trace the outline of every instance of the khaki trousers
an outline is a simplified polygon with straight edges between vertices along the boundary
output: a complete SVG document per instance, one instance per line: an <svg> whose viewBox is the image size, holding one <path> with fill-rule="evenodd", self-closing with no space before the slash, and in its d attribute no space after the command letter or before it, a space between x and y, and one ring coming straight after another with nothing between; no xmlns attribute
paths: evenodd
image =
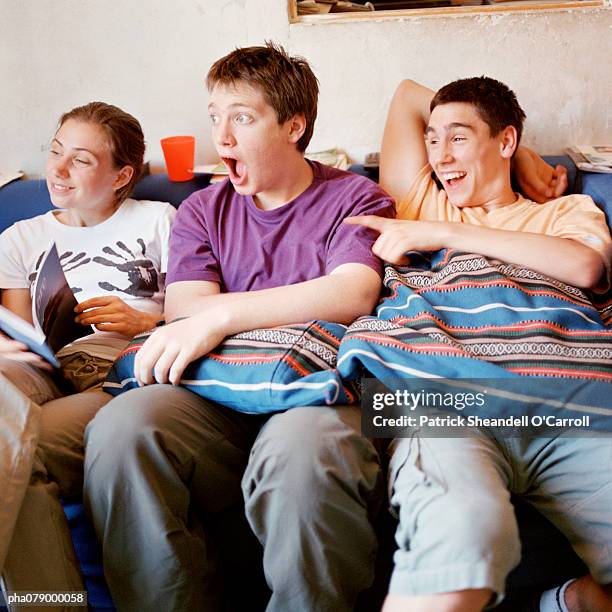
<svg viewBox="0 0 612 612"><path fill-rule="evenodd" d="M156 610L186 611L223 609L228 590L244 588L245 575L222 575L219 557L242 554L241 550L220 549L217 529L222 515L241 510L263 548L264 575L272 593L267 609L276 612L350 612L360 591L369 587L373 580L376 540L370 519L383 496L379 458L372 444L360 434L360 410L353 406L296 408L267 418L239 413L208 401L184 389L165 385L155 385L126 392L105 405L87 427L84 499L103 547L105 575L118 610L132 612ZM253 566L245 571L258 572Z"/></svg>
<svg viewBox="0 0 612 612"><path fill-rule="evenodd" d="M3 424L8 422L11 426L4 428L0 452L8 458L9 462L2 461L2 466L11 466L0 476L9 493L2 505L0 546L6 551L2 575L5 591L82 591L84 587L78 561L75 554L67 522L59 498L82 495L84 453L83 436L85 427L102 405L112 398L102 391L87 391L63 397L59 388L47 374L31 366L3 358L0 362L0 408ZM21 606L14 609L25 610L29 608ZM69 609L58 607L51 610Z"/></svg>

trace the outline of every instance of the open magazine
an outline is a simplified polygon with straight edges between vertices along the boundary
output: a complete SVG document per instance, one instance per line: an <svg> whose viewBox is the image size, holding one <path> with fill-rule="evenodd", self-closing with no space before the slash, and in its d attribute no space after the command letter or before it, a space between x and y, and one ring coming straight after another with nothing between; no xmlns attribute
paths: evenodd
<svg viewBox="0 0 612 612"><path fill-rule="evenodd" d="M55 243L42 260L33 290L32 311L34 326L0 305L0 330L12 338L25 344L29 350L40 355L55 367L60 367L55 352L76 339L92 333L91 327L82 325L76 322L74 309L77 301L65 278Z"/></svg>

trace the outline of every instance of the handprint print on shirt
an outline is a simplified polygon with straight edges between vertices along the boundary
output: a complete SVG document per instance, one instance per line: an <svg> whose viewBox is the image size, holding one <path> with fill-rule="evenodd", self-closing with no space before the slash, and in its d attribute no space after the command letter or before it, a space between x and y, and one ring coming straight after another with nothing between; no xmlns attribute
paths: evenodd
<svg viewBox="0 0 612 612"><path fill-rule="evenodd" d="M71 271L90 262L92 258L86 257L86 252L80 252L73 256L73 251L67 251L58 256L59 257L64 273L70 272ZM35 265L34 271L27 277L32 287L38 275L40 267L47 251L42 251ZM75 294L81 292L83 288L77 287L71 287L72 292Z"/></svg>
<svg viewBox="0 0 612 612"><path fill-rule="evenodd" d="M131 259L117 252L112 248L107 246L102 249L105 253L124 261L114 262L106 258L97 256L93 258L94 262L111 267L127 274L130 285L123 289L105 281L97 283L99 287L107 291L118 291L129 295L143 297L150 297L160 290L157 272L152 261L145 258L146 252L146 246L142 238L138 238L136 242L140 245L142 258L137 259L135 254L121 241L114 243L118 249L128 254Z"/></svg>

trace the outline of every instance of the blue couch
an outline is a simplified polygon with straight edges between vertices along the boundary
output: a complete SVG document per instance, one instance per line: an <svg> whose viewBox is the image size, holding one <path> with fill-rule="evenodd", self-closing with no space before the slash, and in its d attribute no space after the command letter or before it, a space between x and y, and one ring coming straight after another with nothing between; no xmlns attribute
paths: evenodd
<svg viewBox="0 0 612 612"><path fill-rule="evenodd" d="M516 505L522 537L524 554L522 564L509 576L509 597L500 609L517 611L528 594L556 583L564 578L581 573L584 569L564 538L531 507L520 503ZM80 500L64 500L64 508L69 521L77 555L81 563L91 608L99 610L114 609L110 595L103 577L100 552L93 531ZM18 220L43 213L52 208L45 182L41 180L15 181L0 189L0 232ZM165 174L147 175L137 183L134 198L167 201L178 207L181 202L194 191L209 185L209 176L197 176L191 181L180 183L170 182ZM607 213L609 223L612 215L612 175L578 173L568 156L546 158L551 164L563 163L569 170L570 191L586 193ZM379 518L381 539L376 584L360 601L359 609L366 611L379 609L392 563L393 537L394 523L384 511ZM378 180L378 169L367 169L362 166L352 166L351 170ZM258 609L249 593L245 593L245 606L252 610Z"/></svg>

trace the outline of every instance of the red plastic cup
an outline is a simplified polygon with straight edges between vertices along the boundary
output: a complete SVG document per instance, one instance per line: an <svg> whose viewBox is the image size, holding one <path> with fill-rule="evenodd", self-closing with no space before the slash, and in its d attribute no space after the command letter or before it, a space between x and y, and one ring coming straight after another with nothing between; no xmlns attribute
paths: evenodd
<svg viewBox="0 0 612 612"><path fill-rule="evenodd" d="M193 171L195 152L195 136L174 136L166 138L160 140L165 160L168 176L171 181L178 182L191 180L194 175Z"/></svg>

